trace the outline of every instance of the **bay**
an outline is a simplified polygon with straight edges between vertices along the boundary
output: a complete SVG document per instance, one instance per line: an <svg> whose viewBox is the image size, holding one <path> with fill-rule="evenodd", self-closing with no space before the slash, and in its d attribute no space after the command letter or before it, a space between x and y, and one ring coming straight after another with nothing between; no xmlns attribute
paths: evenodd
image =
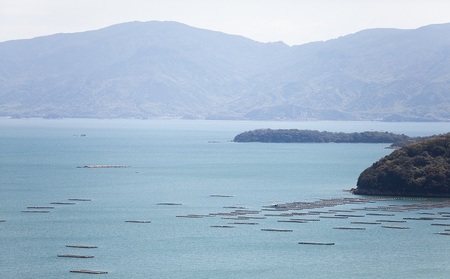
<svg viewBox="0 0 450 279"><path fill-rule="evenodd" d="M237 133L256 128L288 128L351 132L378 130L417 136L423 136L449 132L449 123L327 122L187 121L176 120L4 119L0 121L0 220L6 221L0 223L0 272L3 278L73 278L81 276L68 271L82 269L108 271L107 278L382 278L386 277L405 278L418 277L447 278L450 260L448 253L450 237L433 234L444 229L430 225L434 221L407 221L408 230L390 230L378 225L365 225L362 231L337 230L333 227L352 226L351 221L373 221L389 217L370 216L354 219L321 219L315 222L301 223L278 222L289 217L267 216L266 206L299 201L307 202L358 197L342 190L354 188L359 173L381 157L390 153L385 144L285 144L235 143L231 141ZM398 205L429 201L413 199L393 199L360 205L348 204L316 210L350 210L356 207ZM227 215L209 215L213 213L229 213L241 207L259 212L248 216L266 218L245 220L221 219ZM395 212L393 219L422 216L419 211ZM93 254L93 259L58 258L58 254ZM54 207L47 213L25 213L30 206ZM298 245L300 241L334 242L333 246ZM127 168L76 168L84 165L121 165ZM65 247L74 244L99 246L94 249L80 249ZM260 230L266 228L287 229L293 232L270 232ZM434 214L450 208L431 208L424 213ZM210 216L201 218L182 218L189 214ZM133 220L150 221L152 223L128 223ZM210 226L235 226L230 228ZM90 199L84 201L69 199Z"/></svg>

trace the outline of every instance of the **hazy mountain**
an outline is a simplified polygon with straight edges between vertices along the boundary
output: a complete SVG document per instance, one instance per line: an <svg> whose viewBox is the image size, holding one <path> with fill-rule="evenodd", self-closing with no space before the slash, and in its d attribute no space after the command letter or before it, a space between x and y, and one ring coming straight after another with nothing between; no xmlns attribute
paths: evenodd
<svg viewBox="0 0 450 279"><path fill-rule="evenodd" d="M364 31L329 41L290 47L282 43L259 43L243 37L195 28L175 22L134 22L116 25L95 31L69 34L59 34L26 40L19 40L0 43L0 115L51 117L94 117L111 118L120 117L236 119L354 119L415 120L450 120L450 24L428 26L414 30L377 29Z"/></svg>

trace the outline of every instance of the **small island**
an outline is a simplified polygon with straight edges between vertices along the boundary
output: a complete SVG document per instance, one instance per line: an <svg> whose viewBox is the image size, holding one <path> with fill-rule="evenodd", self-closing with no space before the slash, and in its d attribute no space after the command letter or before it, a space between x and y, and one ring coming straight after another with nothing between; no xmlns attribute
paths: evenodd
<svg viewBox="0 0 450 279"><path fill-rule="evenodd" d="M396 145L401 145L400 142L410 141L414 139L403 134L396 134L387 132L373 131L358 132L352 133L334 132L311 130L285 129L256 129L258 130L247 131L235 136L233 142L252 142L275 143L399 143Z"/></svg>
<svg viewBox="0 0 450 279"><path fill-rule="evenodd" d="M362 172L359 177L357 183L357 188L353 190L353 194L392 196L429 197L450 198L450 133L414 143L396 150L389 155L383 158Z"/></svg>

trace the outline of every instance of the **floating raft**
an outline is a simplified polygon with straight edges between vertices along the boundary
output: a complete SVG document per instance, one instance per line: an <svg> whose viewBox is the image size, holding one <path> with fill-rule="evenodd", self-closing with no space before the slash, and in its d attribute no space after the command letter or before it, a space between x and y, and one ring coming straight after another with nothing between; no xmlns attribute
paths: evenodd
<svg viewBox="0 0 450 279"><path fill-rule="evenodd" d="M106 274L109 272L105 271L101 271L91 270L87 270L81 269L83 270L71 270L69 271L73 273L77 273L94 274Z"/></svg>
<svg viewBox="0 0 450 279"><path fill-rule="evenodd" d="M238 216L236 217L221 217L221 219L232 220L249 220L249 217L245 216Z"/></svg>
<svg viewBox="0 0 450 279"><path fill-rule="evenodd" d="M242 217L240 218L251 219L259 220L263 219L267 219L267 217L259 216L245 216L247 217Z"/></svg>
<svg viewBox="0 0 450 279"><path fill-rule="evenodd" d="M289 220L296 221L307 221L305 222L314 221L320 221L320 219L308 218L293 218Z"/></svg>
<svg viewBox="0 0 450 279"><path fill-rule="evenodd" d="M335 227L332 229L347 230L366 230L366 228L360 227Z"/></svg>
<svg viewBox="0 0 450 279"><path fill-rule="evenodd" d="M361 217L365 217L365 215L361 215L345 214L337 214L334 216L339 217L354 217L358 218Z"/></svg>
<svg viewBox="0 0 450 279"><path fill-rule="evenodd" d="M360 221L356 221L354 222L350 222L353 224L365 224L372 225L381 224L381 222L366 222Z"/></svg>
<svg viewBox="0 0 450 279"><path fill-rule="evenodd" d="M279 220L276 222L280 222L293 223L308 223L308 221L296 220Z"/></svg>
<svg viewBox="0 0 450 279"><path fill-rule="evenodd" d="M395 216L395 214L383 213L366 213L366 215L373 216Z"/></svg>
<svg viewBox="0 0 450 279"><path fill-rule="evenodd" d="M231 222L228 224L237 225L257 225L260 223L252 222Z"/></svg>
<svg viewBox="0 0 450 279"><path fill-rule="evenodd" d="M151 223L151 221L147 220L128 220L124 222L128 223Z"/></svg>
<svg viewBox="0 0 450 279"><path fill-rule="evenodd" d="M408 221L400 220L375 220L378 222L382 222L397 223L405 223Z"/></svg>
<svg viewBox="0 0 450 279"><path fill-rule="evenodd" d="M216 228L235 228L235 226L227 225L213 225L209 227Z"/></svg>
<svg viewBox="0 0 450 279"><path fill-rule="evenodd" d="M28 206L27 209L54 209L54 207L52 206Z"/></svg>
<svg viewBox="0 0 450 279"><path fill-rule="evenodd" d="M382 226L383 228L398 229L410 229L410 227L402 226Z"/></svg>
<svg viewBox="0 0 450 279"><path fill-rule="evenodd" d="M450 226L450 224L438 223L434 223L430 225L437 226Z"/></svg>
<svg viewBox="0 0 450 279"><path fill-rule="evenodd" d="M209 196L212 197L219 197L230 198L234 196L230 195L223 195L217 194L213 194Z"/></svg>
<svg viewBox="0 0 450 279"><path fill-rule="evenodd" d="M6 222L6 220L0 220L0 224L2 222Z"/></svg>
<svg viewBox="0 0 450 279"><path fill-rule="evenodd" d="M73 205L76 203L72 202L52 202L49 204L62 205Z"/></svg>
<svg viewBox="0 0 450 279"><path fill-rule="evenodd" d="M323 218L336 219L348 219L348 217L338 216L319 216L319 218Z"/></svg>
<svg viewBox="0 0 450 279"><path fill-rule="evenodd" d="M60 254L56 255L59 257L74 258L94 258L94 256L90 255L82 255L66 254Z"/></svg>
<svg viewBox="0 0 450 279"><path fill-rule="evenodd" d="M182 205L181 203L177 203L167 202L163 202L161 203L157 203L157 205L165 205L169 206Z"/></svg>
<svg viewBox="0 0 450 279"><path fill-rule="evenodd" d="M333 242L300 242L297 244L310 245L335 245L335 243Z"/></svg>
<svg viewBox="0 0 450 279"><path fill-rule="evenodd" d="M83 198L70 198L67 200L72 201L93 201L91 199Z"/></svg>
<svg viewBox="0 0 450 279"><path fill-rule="evenodd" d="M186 215L178 215L175 217L184 218L197 218L210 217L210 215L206 215L192 214L188 214Z"/></svg>
<svg viewBox="0 0 450 279"><path fill-rule="evenodd" d="M66 247L73 248L91 249L98 248L98 246L84 245L66 245Z"/></svg>
<svg viewBox="0 0 450 279"><path fill-rule="evenodd" d="M315 215L326 214L330 214L333 212L325 211L309 211L308 210L307 215ZM293 214L295 215L298 214L294 212Z"/></svg>
<svg viewBox="0 0 450 279"><path fill-rule="evenodd" d="M262 211L272 211L276 212L283 211L288 211L291 209L287 208L263 208ZM300 214L308 214L306 213L297 213Z"/></svg>
<svg viewBox="0 0 450 279"><path fill-rule="evenodd" d="M235 217L222 217L222 219L237 220L246 220L255 219L253 220L267 219L266 217L254 216L239 216Z"/></svg>
<svg viewBox="0 0 450 279"><path fill-rule="evenodd" d="M48 213L51 211L45 210L24 210L20 212L27 213Z"/></svg>
<svg viewBox="0 0 450 279"><path fill-rule="evenodd" d="M242 209L238 209L234 211L235 213L240 214L244 214L242 215L249 214L258 214L261 212L258 210L252 210Z"/></svg>
<svg viewBox="0 0 450 279"><path fill-rule="evenodd" d="M429 217L406 217L402 219L407 220L424 220L428 221L433 220L438 220L441 218ZM448 218L442 218L444 219L440 219L443 220L448 220Z"/></svg>
<svg viewBox="0 0 450 279"><path fill-rule="evenodd" d="M450 232L438 232L434 234L442 235L445 235L450 236Z"/></svg>
<svg viewBox="0 0 450 279"><path fill-rule="evenodd" d="M293 230L291 229L280 229L268 228L266 229L261 229L261 231L265 231L278 232L293 232Z"/></svg>

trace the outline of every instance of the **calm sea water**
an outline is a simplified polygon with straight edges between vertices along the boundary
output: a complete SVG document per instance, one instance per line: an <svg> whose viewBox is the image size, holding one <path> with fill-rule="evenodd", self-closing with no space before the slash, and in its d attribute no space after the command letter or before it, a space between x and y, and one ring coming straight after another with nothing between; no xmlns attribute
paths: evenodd
<svg viewBox="0 0 450 279"><path fill-rule="evenodd" d="M380 130L416 136L450 132L450 123L315 122L186 121L120 120L82 120L0 119L0 221L0 278L74 278L94 276L109 278L447 278L450 273L450 236L434 234L450 227L430 225L437 222L450 224L450 220L434 221L424 220L401 223L411 229L387 229L379 225L353 225L352 221L374 222L378 219L403 220L410 217L433 216L450 208L438 208L409 212L396 212L394 216L384 217L368 215L363 211L354 211L365 216L342 219L325 218L307 223L277 222L290 218L264 215L275 212L262 211L268 205L298 201L311 202L323 199L356 197L342 190L354 187L359 173L381 157L390 153L383 144L288 144L232 143L233 136L243 131L259 128L292 128L350 132ZM175 216L194 214L228 213L237 210L227 207L242 207L259 212L252 215L263 219L238 220L247 224L229 224L237 221L222 215L200 218L184 218ZM423 200L404 199L400 200L382 200L362 205L349 204L317 210L350 210L370 206L385 206L427 202ZM76 168L81 165L125 165L129 168L99 169ZM106 275L83 275L69 272L80 269L108 271ZM30 206L52 206L48 213L26 213ZM299 241L335 242L333 246L299 245ZM57 257L62 254L91 255L95 258L82 259ZM91 200L68 204L50 204L80 198ZM95 249L69 248L65 245L96 245ZM364 227L366 230L337 230L333 227ZM287 229L293 232L267 232L264 228ZM127 223L131 220L146 220L152 223ZM213 228L217 226L229 225L235 228ZM163 205L159 203L173 203L177 205Z"/></svg>

